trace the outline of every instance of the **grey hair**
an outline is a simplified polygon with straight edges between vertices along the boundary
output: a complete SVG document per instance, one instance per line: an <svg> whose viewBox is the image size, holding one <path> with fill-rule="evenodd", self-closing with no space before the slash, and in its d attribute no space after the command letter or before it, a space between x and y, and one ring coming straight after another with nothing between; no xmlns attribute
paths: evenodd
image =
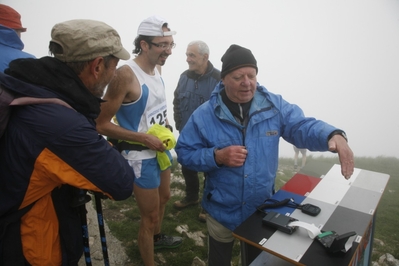
<svg viewBox="0 0 399 266"><path fill-rule="evenodd" d="M198 46L199 53L202 55L207 54L209 55L210 53L208 45L204 42L200 40L196 40L191 42L187 45L189 46L196 45Z"/></svg>

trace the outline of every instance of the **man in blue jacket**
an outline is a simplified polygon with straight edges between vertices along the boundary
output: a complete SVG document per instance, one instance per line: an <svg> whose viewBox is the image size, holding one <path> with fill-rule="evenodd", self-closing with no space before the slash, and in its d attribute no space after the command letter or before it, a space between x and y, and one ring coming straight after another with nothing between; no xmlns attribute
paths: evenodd
<svg viewBox="0 0 399 266"><path fill-rule="evenodd" d="M220 71L213 66L209 59L210 52L207 44L203 41L197 40L189 43L187 47L186 54L188 66L188 70L184 71L181 75L176 89L174 93L174 99L173 103L174 111L174 117L176 128L179 132L183 129L189 118L196 108L208 100L215 86L220 80ZM195 205L199 203L199 181L198 172L182 166L182 173L185 180L186 188L186 196L181 200L174 202L174 208L181 209L191 205ZM198 218L202 222L206 222L206 217L205 212L201 211Z"/></svg>
<svg viewBox="0 0 399 266"><path fill-rule="evenodd" d="M52 28L49 49L53 57L43 57L39 59L26 58L13 60L3 74L0 71L0 86L21 95L37 98L52 98L54 103L33 104L13 107L8 125L0 142L0 265L76 265L83 254L82 227L76 205L86 203L76 200L78 189L97 192L115 200L124 200L131 196L133 191L134 173L124 158L96 131L95 120L100 112L101 97L106 86L115 75L116 67L120 59L126 60L130 58L129 52L123 48L118 33L111 27L103 22L77 19L59 23Z"/></svg>
<svg viewBox="0 0 399 266"><path fill-rule="evenodd" d="M304 116L303 111L296 105L290 104L280 96L270 92L257 82L257 62L251 51L238 45L231 45L221 59L222 63L221 81L214 90L209 101L198 108L192 115L180 134L176 148L178 161L189 169L205 172L207 176L203 197L202 205L208 213L207 222L209 237L208 261L210 266L230 265L234 237L231 232L252 214L256 211L256 207L272 196L278 163L278 151L280 137L300 148L306 148L312 151L332 151L338 153L343 177L349 179L354 170L353 153L349 147L344 132L322 121Z"/></svg>
<svg viewBox="0 0 399 266"><path fill-rule="evenodd" d="M20 14L12 8L4 4L0 4L0 72L4 72L4 71L8 66L9 62L15 59L20 58L36 58L30 54L23 51L24 45L21 39L21 32L26 32L27 29L22 26L20 18L21 18Z"/></svg>

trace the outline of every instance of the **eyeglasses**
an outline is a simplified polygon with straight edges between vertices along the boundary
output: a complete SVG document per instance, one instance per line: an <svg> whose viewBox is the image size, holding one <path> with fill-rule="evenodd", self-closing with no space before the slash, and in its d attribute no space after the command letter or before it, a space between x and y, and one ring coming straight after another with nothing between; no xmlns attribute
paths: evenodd
<svg viewBox="0 0 399 266"><path fill-rule="evenodd" d="M155 46L164 50L172 49L176 47L176 43L166 44L168 43L160 43L156 44L158 43L148 42L151 44Z"/></svg>

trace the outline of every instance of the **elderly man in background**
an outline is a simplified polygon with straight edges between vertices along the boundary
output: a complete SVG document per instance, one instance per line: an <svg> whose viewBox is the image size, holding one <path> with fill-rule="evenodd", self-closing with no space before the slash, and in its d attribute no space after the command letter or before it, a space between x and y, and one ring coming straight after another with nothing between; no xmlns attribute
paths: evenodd
<svg viewBox="0 0 399 266"><path fill-rule="evenodd" d="M208 46L204 41L197 40L189 43L186 52L186 61L188 64L188 70L184 71L181 75L174 93L173 107L174 111L174 117L176 128L179 132L183 129L188 120L191 115L200 105L209 100L211 93L220 79L220 70L216 69L209 60L210 51ZM199 181L198 172L182 166L182 173L185 180L186 188L186 194L183 199L175 202L173 206L177 209L182 209L191 205L195 205L199 203ZM202 209L198 218L201 222L206 222L206 213Z"/></svg>

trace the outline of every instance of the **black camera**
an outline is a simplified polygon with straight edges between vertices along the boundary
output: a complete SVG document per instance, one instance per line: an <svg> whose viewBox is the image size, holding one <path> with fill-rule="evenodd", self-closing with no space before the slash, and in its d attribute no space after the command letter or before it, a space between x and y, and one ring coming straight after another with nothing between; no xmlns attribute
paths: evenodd
<svg viewBox="0 0 399 266"><path fill-rule="evenodd" d="M288 234L292 234L297 228L297 226L290 226L289 224L294 221L297 221L297 219L287 216L281 214L273 211L267 213L265 217L263 218L262 223L267 226L269 226L283 232Z"/></svg>
<svg viewBox="0 0 399 266"><path fill-rule="evenodd" d="M356 232L352 231L341 235L339 235L334 231L326 231L316 236L317 241L323 245L329 253L333 253L342 252L344 253L351 248L353 240L352 237L356 235ZM349 245L346 244L348 243Z"/></svg>

